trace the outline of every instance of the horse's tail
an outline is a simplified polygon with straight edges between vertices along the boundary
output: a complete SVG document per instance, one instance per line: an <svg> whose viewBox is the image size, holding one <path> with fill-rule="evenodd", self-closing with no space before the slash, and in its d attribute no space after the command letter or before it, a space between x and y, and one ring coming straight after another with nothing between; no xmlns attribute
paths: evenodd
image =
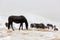
<svg viewBox="0 0 60 40"><path fill-rule="evenodd" d="M25 23L27 31L28 29L28 23L26 19Z"/></svg>

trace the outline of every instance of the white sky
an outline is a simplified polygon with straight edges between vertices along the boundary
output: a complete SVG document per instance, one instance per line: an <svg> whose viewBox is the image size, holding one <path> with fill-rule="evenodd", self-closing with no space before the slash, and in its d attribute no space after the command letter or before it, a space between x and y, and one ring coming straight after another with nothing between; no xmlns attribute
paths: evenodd
<svg viewBox="0 0 60 40"><path fill-rule="evenodd" d="M60 0L0 0L0 15L6 16L14 14L18 14L19 15L23 13L24 14L29 13L39 16L43 16L49 19L50 20L58 22L60 22Z"/></svg>

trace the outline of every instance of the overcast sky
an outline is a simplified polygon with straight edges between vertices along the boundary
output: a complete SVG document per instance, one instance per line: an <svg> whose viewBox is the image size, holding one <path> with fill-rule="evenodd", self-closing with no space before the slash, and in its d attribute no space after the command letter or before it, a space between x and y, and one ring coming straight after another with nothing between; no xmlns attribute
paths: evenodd
<svg viewBox="0 0 60 40"><path fill-rule="evenodd" d="M38 16L42 16L47 18L53 21L60 22L60 0L0 0L0 15L6 16L14 14L18 14L19 15L23 13L23 14L30 13Z"/></svg>

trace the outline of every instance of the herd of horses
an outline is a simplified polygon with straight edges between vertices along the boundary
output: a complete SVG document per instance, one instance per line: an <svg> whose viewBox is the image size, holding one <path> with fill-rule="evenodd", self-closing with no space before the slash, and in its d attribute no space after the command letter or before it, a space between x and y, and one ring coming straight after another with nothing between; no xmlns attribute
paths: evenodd
<svg viewBox="0 0 60 40"><path fill-rule="evenodd" d="M37 24L39 23L33 23L29 26L31 26L31 28L39 28L46 29L44 28L50 29L51 28L55 30L53 31L58 31L58 27L57 29L56 25L49 24L48 23L46 27L43 23Z"/></svg>
<svg viewBox="0 0 60 40"><path fill-rule="evenodd" d="M13 22L18 23L20 23L19 30L21 29L21 26L23 31L23 23L25 23L26 28L28 31L28 22L25 16L21 15L19 16L15 16L13 15L8 17L8 22L5 23L5 25L8 29L8 31L11 27L14 32L13 23ZM58 28L56 28L56 25L49 24L48 23L46 27L43 23L38 24L40 23L31 23L30 26L32 28L42 28L43 29L48 28L49 30L50 26L53 30L54 28L54 32L56 29L58 32Z"/></svg>

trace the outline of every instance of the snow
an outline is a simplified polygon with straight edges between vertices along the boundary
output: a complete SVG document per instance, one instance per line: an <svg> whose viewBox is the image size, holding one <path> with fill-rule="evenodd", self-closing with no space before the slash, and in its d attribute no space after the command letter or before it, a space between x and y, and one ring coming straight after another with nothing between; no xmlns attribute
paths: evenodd
<svg viewBox="0 0 60 40"><path fill-rule="evenodd" d="M0 34L0 40L50 40L57 37L60 38L59 34L60 32L56 31L46 31L44 32L40 30L41 31L39 31L35 29L33 30L32 28L28 30L20 30L20 31L16 29L15 31L10 30L8 31L5 29L4 31L0 31L1 36Z"/></svg>
<svg viewBox="0 0 60 40"><path fill-rule="evenodd" d="M54 22L51 21L46 18L41 16L31 15L32 14L28 15L29 14L25 15L28 21L29 25L29 30L24 30L26 29L22 30L18 30L19 26L19 24L13 23L13 24L15 31L9 30L6 28L4 23L7 22L8 17L4 16L0 16L0 40L51 40L55 38L60 38L59 33L60 35L60 31L59 29L59 31L55 31L51 29L37 29L33 28L35 29L31 28L30 29L30 24L33 23L44 23L46 25L48 23L54 24L55 25L56 23L57 27L58 28L60 29L60 28L59 25L60 27L59 23L60 25L60 23Z"/></svg>

